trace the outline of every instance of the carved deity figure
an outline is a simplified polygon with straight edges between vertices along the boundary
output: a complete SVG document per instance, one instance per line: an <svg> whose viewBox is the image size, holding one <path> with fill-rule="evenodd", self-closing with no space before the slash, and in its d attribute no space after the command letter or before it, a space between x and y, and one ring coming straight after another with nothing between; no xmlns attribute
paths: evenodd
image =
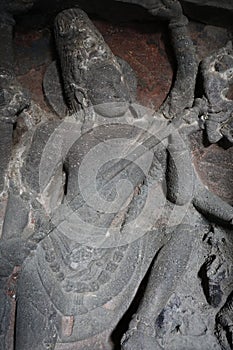
<svg viewBox="0 0 233 350"><path fill-rule="evenodd" d="M163 0L158 7L156 1L148 5L149 13L168 21L177 62L176 79L167 99L157 113L136 103L136 77L131 67L124 61L114 55L84 11L78 8L66 9L56 16L54 27L58 59L48 67L43 83L46 100L61 119L50 120L46 117L25 134L9 165L8 200L0 246L2 310L0 317L7 324L11 310L9 295L4 294L5 284L12 283L17 272L16 305L15 350L113 349L112 333L136 299L140 299L121 341L122 349L193 349L195 332L199 333L200 341L195 339L197 349L206 348L209 341L218 349L230 348L227 328L231 322L225 316L232 304L231 297L224 301L223 292L230 296L231 284L227 275L231 244L229 236L233 222L233 208L204 186L193 165L190 147L190 135L205 128L210 142L218 142L222 137L232 143L231 116L233 103L222 95L229 86L229 77L233 68L233 51L230 44L204 60L201 66L204 94L196 99L195 88L198 68L194 48L187 29L188 20L183 14L179 0ZM202 289L203 273L197 276L203 241L216 241L210 247L211 252L201 268L210 284ZM202 300L209 306L208 315L212 320L207 328L200 306L188 297L190 291L203 294ZM186 289L179 289L187 276L191 276ZM9 335L6 331L2 336L3 350ZM192 318L192 309L196 307L196 315ZM212 252L218 249L218 259Z"/></svg>

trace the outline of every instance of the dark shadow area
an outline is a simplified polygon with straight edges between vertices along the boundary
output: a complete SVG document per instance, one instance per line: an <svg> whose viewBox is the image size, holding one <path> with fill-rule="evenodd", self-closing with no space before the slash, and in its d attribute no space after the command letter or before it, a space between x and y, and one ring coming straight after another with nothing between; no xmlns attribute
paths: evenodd
<svg viewBox="0 0 233 350"><path fill-rule="evenodd" d="M232 147L233 146L231 142L224 137L224 138L221 139L218 143L219 146L225 150L226 150Z"/></svg>
<svg viewBox="0 0 233 350"><path fill-rule="evenodd" d="M71 0L63 1L61 0L55 1L37 0L31 10L26 14L17 17L17 24L25 24L25 22L30 21L28 14L30 14L34 19L33 27L42 26L46 26L52 24L55 17L60 11L73 7L79 7L85 11L92 18L97 16L103 20L105 19L109 20L114 23L118 23L128 22L136 20L143 21L147 21L149 20L154 21L154 17L148 13L146 9L138 5L131 4L119 2L114 0L104 0L100 1L90 0Z"/></svg>

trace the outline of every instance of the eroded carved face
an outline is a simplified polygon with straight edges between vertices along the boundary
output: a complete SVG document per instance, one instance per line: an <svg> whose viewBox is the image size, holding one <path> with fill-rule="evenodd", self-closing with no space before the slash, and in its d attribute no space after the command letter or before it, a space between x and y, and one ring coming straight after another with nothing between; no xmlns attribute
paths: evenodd
<svg viewBox="0 0 233 350"><path fill-rule="evenodd" d="M129 90L122 73L116 66L112 65L105 65L100 67L94 66L89 70L87 72L87 87L90 100L95 109L97 113L107 117L115 116L119 116L125 113L128 108L131 98Z"/></svg>

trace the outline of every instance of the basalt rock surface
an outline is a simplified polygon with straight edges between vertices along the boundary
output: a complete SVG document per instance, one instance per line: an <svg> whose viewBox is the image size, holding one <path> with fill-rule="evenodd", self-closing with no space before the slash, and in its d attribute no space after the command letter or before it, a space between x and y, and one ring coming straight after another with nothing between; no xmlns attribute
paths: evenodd
<svg viewBox="0 0 233 350"><path fill-rule="evenodd" d="M203 183L203 159L208 158L207 146L229 153L232 143L232 103L231 98L232 48L230 43L205 57L200 64L196 57L193 43L188 32L189 24L178 1L165 0L160 2L144 1L145 13L155 18L163 18L169 30L176 63L174 82L165 101L157 112L136 103L136 74L127 62L116 57L85 12L75 7L58 13L54 25L56 52L56 62L49 64L43 78L43 91L49 105L46 110L31 100L16 80L11 62L12 80L2 80L4 94L8 99L2 99L2 141L0 147L4 162L0 168L1 206L3 220L0 243L0 321L0 350L54 349L59 350L83 349L186 350L232 349L232 236L233 214L232 202L227 194ZM9 31L8 40L12 42L13 22L6 24ZM5 58L0 65L5 69L9 61ZM4 53L5 40L0 48Z"/></svg>

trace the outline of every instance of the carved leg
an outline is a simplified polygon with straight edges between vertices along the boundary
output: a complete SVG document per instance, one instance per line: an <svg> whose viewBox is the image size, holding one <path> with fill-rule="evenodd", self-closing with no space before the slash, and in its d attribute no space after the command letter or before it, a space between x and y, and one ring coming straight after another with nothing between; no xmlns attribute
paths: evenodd
<svg viewBox="0 0 233 350"><path fill-rule="evenodd" d="M127 350L133 349L137 350L141 349L146 350L160 349L156 344L155 333L155 321L165 306L172 294L175 290L186 269L189 259L196 232L194 228L187 225L180 225L173 231L171 239L168 242L160 251L153 265L146 290L134 320L130 324L129 329L122 341L122 349ZM182 241L182 250L180 245Z"/></svg>
<svg viewBox="0 0 233 350"><path fill-rule="evenodd" d="M233 223L233 207L226 202L224 201L216 195L212 193L202 185L200 183L197 187L195 195L193 201L194 206L203 214L206 216L208 216L211 220L226 224L228 224L232 225Z"/></svg>
<svg viewBox="0 0 233 350"><path fill-rule="evenodd" d="M56 341L57 335L54 322L56 315L56 313L40 279L38 272L38 268L36 258L27 262L26 261L21 273L18 285L17 300L17 314L16 341L15 348L18 350L32 350L30 349L43 350L54 349Z"/></svg>

